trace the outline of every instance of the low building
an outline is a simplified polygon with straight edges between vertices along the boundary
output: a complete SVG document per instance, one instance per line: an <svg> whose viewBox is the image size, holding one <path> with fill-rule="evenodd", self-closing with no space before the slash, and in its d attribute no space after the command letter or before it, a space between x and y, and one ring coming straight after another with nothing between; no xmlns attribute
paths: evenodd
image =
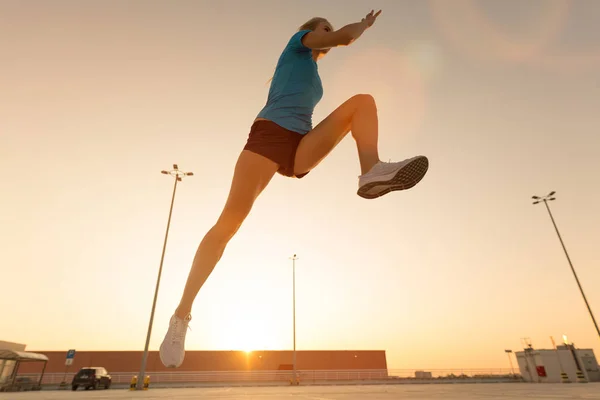
<svg viewBox="0 0 600 400"><path fill-rule="evenodd" d="M288 350L274 351L195 351L187 350L182 366L177 369L167 368L161 362L157 351L149 351L146 370L149 374L163 373L232 372L292 371L293 352ZM297 355L297 371L378 371L377 377L387 376L387 364L385 351L381 350L338 350L298 350ZM96 366L104 367L112 374L137 374L141 366L143 351L76 351L72 364L66 367L66 360L67 350L64 351L36 351L47 356L49 360L46 369L46 374L63 374L67 368L69 373L73 373L83 367ZM28 370L29 365L22 365L20 373L35 372Z"/></svg>
<svg viewBox="0 0 600 400"><path fill-rule="evenodd" d="M426 371L415 371L415 378L420 379L432 379L432 372Z"/></svg>
<svg viewBox="0 0 600 400"><path fill-rule="evenodd" d="M564 371L570 382L576 382L581 381L582 376L587 382L600 382L600 369L593 350L591 349L576 349L572 343L567 345L559 345L556 349L535 349L531 347L515 353L521 374L524 380L529 382L550 383L558 383L562 382L561 375ZM577 375L580 370L580 376Z"/></svg>

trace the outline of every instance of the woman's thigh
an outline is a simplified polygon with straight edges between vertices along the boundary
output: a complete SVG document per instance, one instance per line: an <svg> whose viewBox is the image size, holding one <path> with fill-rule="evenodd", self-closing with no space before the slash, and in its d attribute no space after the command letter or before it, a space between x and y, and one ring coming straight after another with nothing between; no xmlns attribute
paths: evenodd
<svg viewBox="0 0 600 400"><path fill-rule="evenodd" d="M276 163L260 155L247 150L243 150L240 155L236 164L229 194L225 205L217 223L217 225L227 231L232 235L237 231L251 210L255 201L260 194L266 187L276 172L279 167Z"/></svg>
<svg viewBox="0 0 600 400"><path fill-rule="evenodd" d="M319 164L337 145L346 135L350 131L352 123L352 118L358 107L367 102L373 101L370 95L362 94L354 96L346 101L336 109L313 129L302 138L296 152L294 166L294 174L300 174L305 173L311 170Z"/></svg>

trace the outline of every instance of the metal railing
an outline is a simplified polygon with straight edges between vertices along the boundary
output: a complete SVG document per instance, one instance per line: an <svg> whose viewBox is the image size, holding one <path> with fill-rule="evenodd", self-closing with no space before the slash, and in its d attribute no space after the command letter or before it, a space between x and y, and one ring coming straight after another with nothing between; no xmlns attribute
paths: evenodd
<svg viewBox="0 0 600 400"><path fill-rule="evenodd" d="M417 370L431 373L432 377L429 379L450 379L471 378L498 377L508 377L515 376L511 368L487 368L485 369L417 369L419 370L411 369L388 369L388 375L392 378L415 378Z"/></svg>
<svg viewBox="0 0 600 400"><path fill-rule="evenodd" d="M298 381L306 383L315 383L341 381L387 381L410 380L451 380L484 379L516 379L509 369L423 369L431 374L431 378L416 378L416 371L422 370L404 369L390 369L387 370L297 370ZM288 383L293 377L293 371L207 371L185 372L156 372L148 371L152 384L194 384L213 383L217 384L240 383ZM70 384L75 373L45 373L42 381L42 385L58 385L64 381ZM133 376L139 373L138 372L110 372L113 384L129 384ZM39 374L19 374L19 377L29 377L33 379L39 379Z"/></svg>

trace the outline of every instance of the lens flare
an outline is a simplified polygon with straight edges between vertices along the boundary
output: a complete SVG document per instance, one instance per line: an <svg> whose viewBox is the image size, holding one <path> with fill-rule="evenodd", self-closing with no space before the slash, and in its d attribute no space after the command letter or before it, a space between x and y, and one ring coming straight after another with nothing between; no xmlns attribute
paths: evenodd
<svg viewBox="0 0 600 400"><path fill-rule="evenodd" d="M589 49L576 52L560 50L556 45L567 24L573 4L565 0L548 0L529 4L539 4L539 8L527 26L527 32L518 34L500 26L473 0L456 0L451 2L443 0L428 0L429 8L435 24L442 34L444 39L450 42L456 48L476 60L502 62L510 64L522 64L556 71L573 72L600 67L600 49Z"/></svg>

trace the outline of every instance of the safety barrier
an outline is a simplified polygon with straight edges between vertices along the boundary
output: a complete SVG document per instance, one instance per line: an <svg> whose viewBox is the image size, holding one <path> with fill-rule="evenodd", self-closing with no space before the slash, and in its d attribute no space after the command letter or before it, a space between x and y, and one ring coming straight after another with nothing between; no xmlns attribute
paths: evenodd
<svg viewBox="0 0 600 400"><path fill-rule="evenodd" d="M264 383L289 383L293 376L293 371L233 371L157 372L147 371L148 376L152 379L152 385L159 384L204 383L247 383L251 382ZM333 381L377 381L417 379L415 375L416 370L408 369L390 369L386 370L300 370L296 372L299 381L306 384ZM450 379L454 380L467 379L517 379L519 376L512 375L510 369L422 369L431 373L431 378L419 378L419 380L441 380ZM68 373L65 378L65 373L45 373L42 381L42 385L59 385L65 379L68 383L72 380L74 373ZM139 372L109 372L112 378L112 384L125 384L129 386L132 380ZM26 376L34 379L39 378L39 374L19 374L19 376Z"/></svg>

